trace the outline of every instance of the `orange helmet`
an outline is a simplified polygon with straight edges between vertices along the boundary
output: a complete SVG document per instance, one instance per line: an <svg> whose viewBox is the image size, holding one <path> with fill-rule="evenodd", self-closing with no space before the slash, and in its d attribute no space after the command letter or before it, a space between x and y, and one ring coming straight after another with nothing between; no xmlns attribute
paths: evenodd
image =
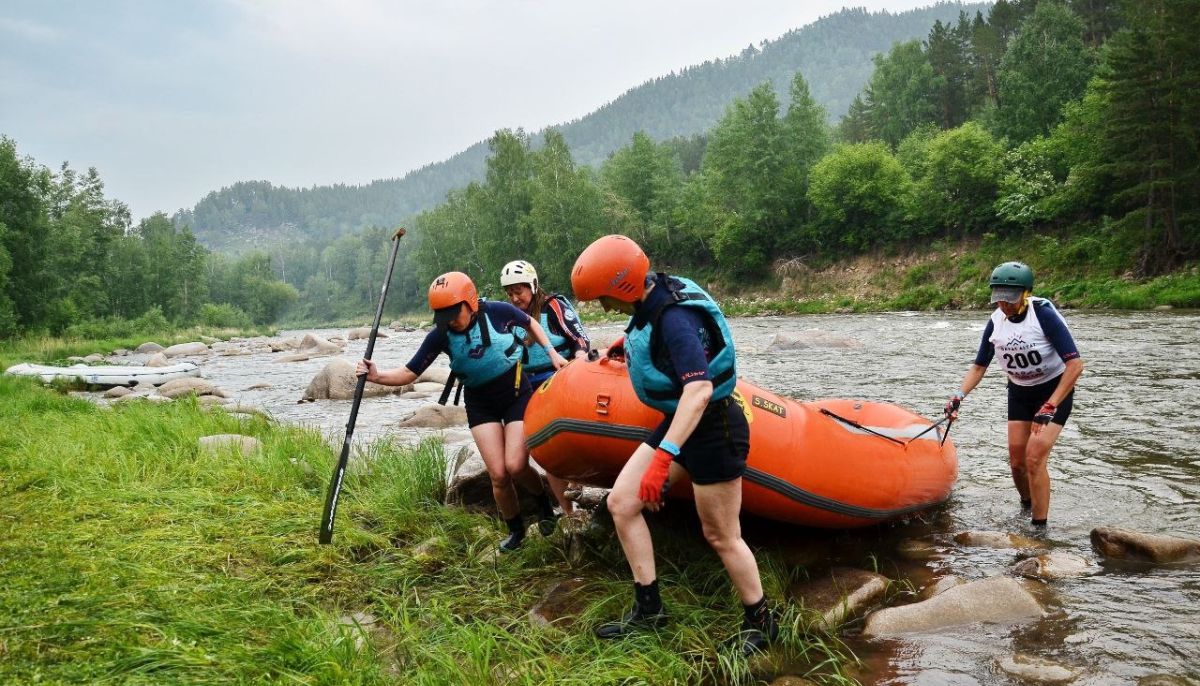
<svg viewBox="0 0 1200 686"><path fill-rule="evenodd" d="M431 284L428 293L429 306L433 310L439 310L465 302L472 312L478 311L478 292L471 278L464 273L455 271L440 275Z"/></svg>
<svg viewBox="0 0 1200 686"><path fill-rule="evenodd" d="M645 279L649 269L649 260L639 245L627 236L612 234L597 239L579 255L572 272L572 286L577 299L582 301L598 299L603 296L608 296L624 302L636 302L642 295L645 288Z"/></svg>

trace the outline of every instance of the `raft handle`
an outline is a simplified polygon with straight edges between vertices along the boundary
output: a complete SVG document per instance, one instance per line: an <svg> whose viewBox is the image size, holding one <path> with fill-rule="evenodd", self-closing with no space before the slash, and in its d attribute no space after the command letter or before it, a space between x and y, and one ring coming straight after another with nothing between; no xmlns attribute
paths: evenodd
<svg viewBox="0 0 1200 686"><path fill-rule="evenodd" d="M609 405L611 401L611 396L604 394L598 394L596 398L596 414L608 416L609 412Z"/></svg>

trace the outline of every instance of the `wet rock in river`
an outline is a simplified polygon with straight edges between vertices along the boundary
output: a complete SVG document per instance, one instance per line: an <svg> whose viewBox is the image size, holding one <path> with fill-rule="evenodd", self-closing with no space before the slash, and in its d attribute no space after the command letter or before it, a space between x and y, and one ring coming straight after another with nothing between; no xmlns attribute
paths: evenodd
<svg viewBox="0 0 1200 686"><path fill-rule="evenodd" d="M538 628L561 628L570 623L586 606L586 601L581 591L585 584L584 578L571 578L552 583L541 599L528 613L531 622Z"/></svg>
<svg viewBox="0 0 1200 686"><path fill-rule="evenodd" d="M794 584L789 590L789 594L801 602L805 610L814 615L811 619L815 627L831 632L850 619L861 614L869 607L882 599L890 583L888 578L875 573L849 568L833 568L827 573L805 582Z"/></svg>
<svg viewBox="0 0 1200 686"><path fill-rule="evenodd" d="M862 348L862 343L856 339L831 332L813 329L799 332L777 332L772 339L767 347L766 352L809 349L810 348Z"/></svg>
<svg viewBox="0 0 1200 686"><path fill-rule="evenodd" d="M1025 559L1014 565L1013 572L1017 575L1048 580L1084 576L1096 571L1096 565L1089 560L1080 556L1064 552L1054 551Z"/></svg>
<svg viewBox="0 0 1200 686"><path fill-rule="evenodd" d="M997 659L997 664L1002 671L1024 683L1059 684L1070 682L1079 676L1081 670L1067 666L1039 657L1019 653L1005 657Z"/></svg>
<svg viewBox="0 0 1200 686"><path fill-rule="evenodd" d="M460 406L445 406L434 403L422 407L397 423L398 426L408 428L418 427L429 428L446 428L466 424L466 409Z"/></svg>
<svg viewBox="0 0 1200 686"><path fill-rule="evenodd" d="M307 387L302 398L304 400L328 399L345 400L353 398L358 379L355 373L355 365L347 360L339 358L330 361L321 371L316 374ZM387 386L368 382L364 389L364 397L374 397L401 392L404 387Z"/></svg>
<svg viewBox="0 0 1200 686"><path fill-rule="evenodd" d="M958 586L965 584L966 580L954 575L946 575L923 587L918 595L918 600L927 600Z"/></svg>
<svg viewBox="0 0 1200 686"><path fill-rule="evenodd" d="M897 552L904 558L918 561L927 560L938 557L943 553L940 547L936 542L925 538L910 538L899 542L897 546Z"/></svg>
<svg viewBox="0 0 1200 686"><path fill-rule="evenodd" d="M290 351L299 349L301 344L301 339L297 337L267 341L267 344L272 352Z"/></svg>
<svg viewBox="0 0 1200 686"><path fill-rule="evenodd" d="M1120 528L1106 527L1098 527L1091 532L1091 541L1094 548L1106 557L1116 559L1146 560L1157 563L1163 563L1200 560L1200 541L1169 536L1143 533Z"/></svg>
<svg viewBox="0 0 1200 686"><path fill-rule="evenodd" d="M430 367L421 374L416 381L418 383L434 383L443 386L448 378L450 371L448 367Z"/></svg>
<svg viewBox="0 0 1200 686"><path fill-rule="evenodd" d="M868 636L884 636L933 631L946 627L977 623L1010 623L1036 619L1042 615L1042 607L1020 581L1005 575L970 582L953 588L922 602L879 610L868 616L863 633Z"/></svg>
<svg viewBox="0 0 1200 686"><path fill-rule="evenodd" d="M416 392L430 394L436 394L440 395L444 387L444 383L424 382L419 380L412 385L412 390Z"/></svg>
<svg viewBox="0 0 1200 686"><path fill-rule="evenodd" d="M960 545L971 547L982 547L1000 549L1040 548L1044 545L1040 542L1021 535L997 531L965 531L954 535L954 541Z"/></svg>
<svg viewBox="0 0 1200 686"><path fill-rule="evenodd" d="M1141 677L1136 682L1137 686L1195 686L1195 682L1187 678L1173 675L1163 674L1154 674Z"/></svg>
<svg viewBox="0 0 1200 686"><path fill-rule="evenodd" d="M362 340L369 339L371 327L359 327L348 330L346 337L346 340ZM377 332L377 338L390 338L384 331L381 330Z"/></svg>
<svg viewBox="0 0 1200 686"><path fill-rule="evenodd" d="M817 683L801 677L788 675L778 677L770 683L770 686L816 686Z"/></svg>
<svg viewBox="0 0 1200 686"><path fill-rule="evenodd" d="M301 354L306 354L310 356L319 356L340 353L342 348L337 344L310 333L304 336L299 345L297 352Z"/></svg>

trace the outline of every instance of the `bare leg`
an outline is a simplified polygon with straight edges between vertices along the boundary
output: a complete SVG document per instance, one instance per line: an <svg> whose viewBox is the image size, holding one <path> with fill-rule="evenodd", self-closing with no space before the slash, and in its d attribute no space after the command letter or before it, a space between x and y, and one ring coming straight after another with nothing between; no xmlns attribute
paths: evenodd
<svg viewBox="0 0 1200 686"><path fill-rule="evenodd" d="M742 497L742 479L707 485L694 485L695 500L706 540L718 555L727 571L743 605L754 604L764 597L759 571L754 555L742 538L739 519Z"/></svg>
<svg viewBox="0 0 1200 686"><path fill-rule="evenodd" d="M1030 436L1030 428L1031 422L1009 421L1007 425L1008 431L1008 442L1010 465L1013 481L1022 501L1030 500L1029 478L1026 466L1026 451Z"/></svg>
<svg viewBox="0 0 1200 686"><path fill-rule="evenodd" d="M519 515L519 505L513 482L505 465L505 437L503 426L498 422L490 422L470 428L472 435L487 468L492 485L493 495L503 519L511 519Z"/></svg>
<svg viewBox="0 0 1200 686"><path fill-rule="evenodd" d="M1029 437L1025 456L1025 470L1028 476L1029 490L1032 501L1032 519L1043 520L1047 518L1050 500L1050 478L1048 472L1048 456L1062 430L1060 425L1050 422L1036 435Z"/></svg>
<svg viewBox="0 0 1200 686"><path fill-rule="evenodd" d="M566 498L564 494L569 484L567 480L561 479L547 472L546 476L550 486L550 489L563 514L568 515L574 511L574 503L570 500Z"/></svg>
<svg viewBox="0 0 1200 686"><path fill-rule="evenodd" d="M524 437L523 421L508 423L504 428L504 442L503 449L505 469L512 479L523 488L533 494L541 494L544 490L540 477L537 472L529 467L529 459Z"/></svg>
<svg viewBox="0 0 1200 686"><path fill-rule="evenodd" d="M637 583L645 585L657 579L652 539L647 525L642 515L643 504L638 494L641 479L656 450L643 443L638 447L622 469L608 497L608 508L612 516L623 551ZM676 470L683 471L673 463L672 473L677 474Z"/></svg>

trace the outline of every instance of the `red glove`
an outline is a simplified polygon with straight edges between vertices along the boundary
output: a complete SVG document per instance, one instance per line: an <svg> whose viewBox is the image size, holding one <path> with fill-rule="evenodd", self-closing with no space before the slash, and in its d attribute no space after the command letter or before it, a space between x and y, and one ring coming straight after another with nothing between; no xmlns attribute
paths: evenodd
<svg viewBox="0 0 1200 686"><path fill-rule="evenodd" d="M944 412L945 416L951 419L956 419L961 403L961 401L966 397L961 391L954 393L944 407Z"/></svg>
<svg viewBox="0 0 1200 686"><path fill-rule="evenodd" d="M674 458L669 452L659 448L655 453L650 464L646 468L641 480L639 490L639 498L644 502L656 503L661 502L667 482L670 466Z"/></svg>
<svg viewBox="0 0 1200 686"><path fill-rule="evenodd" d="M1052 403L1046 401L1034 416L1033 421L1036 423L1044 426L1052 421L1056 412L1056 406Z"/></svg>

